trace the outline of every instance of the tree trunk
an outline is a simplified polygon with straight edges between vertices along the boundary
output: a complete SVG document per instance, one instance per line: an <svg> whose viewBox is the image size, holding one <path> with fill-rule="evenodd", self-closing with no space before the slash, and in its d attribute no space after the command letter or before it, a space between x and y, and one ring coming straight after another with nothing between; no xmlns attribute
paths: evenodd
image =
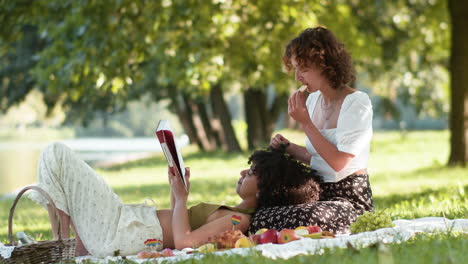
<svg viewBox="0 0 468 264"><path fill-rule="evenodd" d="M467 142L468 136L468 34L465 32L468 27L468 1L449 0L448 3L451 20L451 44L450 69L451 101L450 124L451 135L450 144L451 147L449 161L449 165L454 165L458 164L465 166L468 159L468 146Z"/></svg>
<svg viewBox="0 0 468 264"><path fill-rule="evenodd" d="M102 119L102 125L105 130L106 128L107 130L109 121L108 117L108 113L106 111L102 110L103 111L100 111Z"/></svg>
<svg viewBox="0 0 468 264"><path fill-rule="evenodd" d="M191 143L195 143L203 151L203 146L197 136L195 127L192 120L191 115L189 108L184 107L183 99L177 96L177 92L175 87L169 87L169 95L171 99L171 107L178 117L183 128L189 139Z"/></svg>
<svg viewBox="0 0 468 264"><path fill-rule="evenodd" d="M248 149L251 150L256 148L260 145L261 139L262 128L261 127L261 117L259 113L258 109L263 107L264 108L261 104L257 102L257 96L256 92L252 89L247 89L244 93L244 101L245 115L247 126L247 137Z"/></svg>
<svg viewBox="0 0 468 264"><path fill-rule="evenodd" d="M272 105L270 109L270 120L268 124L267 125L267 133L268 137L267 140L269 141L275 128L276 123L279 117L282 112L286 112L286 116L289 117L287 113L287 107L288 99L289 97L287 93L279 93L281 94L277 94Z"/></svg>
<svg viewBox="0 0 468 264"><path fill-rule="evenodd" d="M197 100L197 103L196 103L199 115L208 141L210 146L210 150L216 149L217 148L221 148L221 141L218 134L214 131L212 127L211 128L210 118L208 114L206 105L206 100Z"/></svg>
<svg viewBox="0 0 468 264"><path fill-rule="evenodd" d="M241 149L235 134L231 121L232 121L230 113L224 99L222 90L220 84L216 84L211 87L210 94L213 112L214 126L212 127L220 131L220 136L223 141L223 148L230 152L236 152L241 151Z"/></svg>
<svg viewBox="0 0 468 264"><path fill-rule="evenodd" d="M194 129L195 135L197 139L197 143L202 151L209 151L214 149L214 145L210 141L210 136L206 130L200 113L204 111L204 108L199 108L197 103L186 94L184 94L183 97L185 105L188 111L188 116L191 120L193 124L192 126Z"/></svg>
<svg viewBox="0 0 468 264"><path fill-rule="evenodd" d="M260 147L265 147L268 145L275 127L279 114L287 105L287 95L281 94L276 95L274 101L270 107L268 107L266 93L262 90L247 89L244 94L244 105L246 117L248 148L253 149Z"/></svg>

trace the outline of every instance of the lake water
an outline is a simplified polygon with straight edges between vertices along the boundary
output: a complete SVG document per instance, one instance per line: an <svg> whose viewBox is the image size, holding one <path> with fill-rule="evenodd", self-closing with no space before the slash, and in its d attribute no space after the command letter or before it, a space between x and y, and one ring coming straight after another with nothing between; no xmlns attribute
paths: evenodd
<svg viewBox="0 0 468 264"><path fill-rule="evenodd" d="M84 160L93 166L97 166L111 163L120 162L146 157L161 151L158 140L153 137L149 138L126 138L122 139L108 138L87 138L67 140L59 140L72 149ZM41 152L50 142L29 143L23 142L0 142L0 196L12 193L24 186L36 182L36 178L37 162ZM176 142L181 148L189 144L188 136L182 136L176 139Z"/></svg>

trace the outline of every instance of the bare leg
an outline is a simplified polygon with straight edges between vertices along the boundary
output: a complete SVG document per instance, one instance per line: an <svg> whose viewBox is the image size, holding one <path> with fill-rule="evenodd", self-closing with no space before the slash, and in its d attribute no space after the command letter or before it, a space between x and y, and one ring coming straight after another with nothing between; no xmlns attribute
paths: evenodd
<svg viewBox="0 0 468 264"><path fill-rule="evenodd" d="M90 167L80 159L66 146L60 143L55 143L45 149L40 158L38 168L38 185L50 194L58 208L64 209L57 211L58 217L48 208L54 236L57 239L59 235L59 225L57 219L60 219L60 233L62 238L68 238L73 234L70 234L70 224L73 230L76 241L76 255L85 255L90 253L96 255L105 253L105 245L99 247L98 243L104 243L109 235L109 239L118 234L108 232L114 232L118 224L120 213L119 209L122 205L122 201L119 198L100 176ZM47 205L47 200L34 192L30 192L32 199L42 205ZM87 199L83 194L94 193L96 199ZM90 219L97 215L102 219L94 224ZM96 248L92 245L98 245ZM94 211L96 215L92 215ZM85 247L90 247L89 250Z"/></svg>
<svg viewBox="0 0 468 264"><path fill-rule="evenodd" d="M72 227L75 235L76 242L75 253L76 257L77 256L89 255L89 253L82 242L71 220L70 216L61 210L57 209L60 220L61 238L66 239L70 238L70 223ZM59 236L58 235L58 224L57 219L50 205L47 206L48 210L50 219L53 232L54 239L57 240Z"/></svg>
<svg viewBox="0 0 468 264"><path fill-rule="evenodd" d="M79 236L78 232L77 232L75 227L72 221L71 224L74 232L76 241L75 256L82 256L89 255L89 253L88 251L82 242L81 238Z"/></svg>
<svg viewBox="0 0 468 264"><path fill-rule="evenodd" d="M66 213L59 209L57 209L59 220L60 218L61 237L62 239L66 239L70 237L70 217ZM59 236L58 235L58 224L56 216L50 205L47 205L47 207L51 224L53 232L53 236L55 240L57 240Z"/></svg>

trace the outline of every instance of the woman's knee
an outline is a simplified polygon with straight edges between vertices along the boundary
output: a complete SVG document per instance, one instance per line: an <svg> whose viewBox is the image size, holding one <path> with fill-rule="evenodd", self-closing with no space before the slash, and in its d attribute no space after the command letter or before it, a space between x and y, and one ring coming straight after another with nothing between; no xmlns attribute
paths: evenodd
<svg viewBox="0 0 468 264"><path fill-rule="evenodd" d="M41 155L41 159L44 160L49 160L52 158L58 160L69 152L71 152L71 149L64 144L60 142L55 142L46 146Z"/></svg>
<svg viewBox="0 0 468 264"><path fill-rule="evenodd" d="M56 154L60 154L64 152L70 151L70 148L64 144L60 142L54 142L50 144L49 144L47 148L54 152Z"/></svg>

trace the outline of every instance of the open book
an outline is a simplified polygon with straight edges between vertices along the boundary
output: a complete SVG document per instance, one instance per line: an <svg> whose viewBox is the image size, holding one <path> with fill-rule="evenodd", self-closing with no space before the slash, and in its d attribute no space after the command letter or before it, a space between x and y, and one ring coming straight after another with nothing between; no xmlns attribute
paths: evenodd
<svg viewBox="0 0 468 264"><path fill-rule="evenodd" d="M175 144L174 133L171 128L168 120L160 120L156 129L156 136L157 136L164 154L168 163L170 169L172 173L176 174L175 170L177 170L181 176L181 177L186 189L187 189L187 182L185 178L185 169L181 153L176 143Z"/></svg>

